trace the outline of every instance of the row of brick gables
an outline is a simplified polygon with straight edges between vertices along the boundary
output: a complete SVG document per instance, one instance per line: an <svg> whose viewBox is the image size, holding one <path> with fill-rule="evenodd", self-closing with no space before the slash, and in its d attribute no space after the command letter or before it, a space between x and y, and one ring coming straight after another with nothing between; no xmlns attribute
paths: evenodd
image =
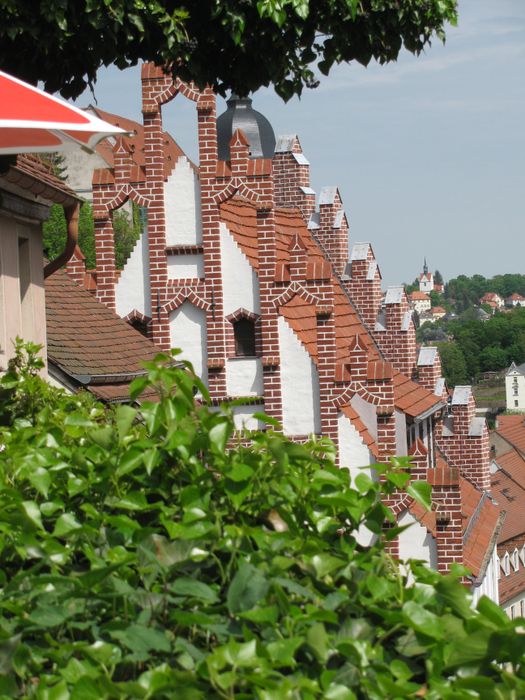
<svg viewBox="0 0 525 700"><path fill-rule="evenodd" d="M251 158L248 136L238 129L231 136L229 161L217 160L216 99L211 90L200 91L168 76L150 63L142 68L143 164L138 168L131 137L118 139L113 149L114 167L94 172L93 197L96 237L96 297L114 310L119 283L129 273L116 274L111 213L130 199L147 210L147 243L143 257L150 309L126 308L125 317L147 320L149 335L162 349L180 344L207 383L214 402L247 396L246 405L238 410L239 423L254 424L250 414L261 409L281 422L285 433L299 440L312 431L332 438L338 449L338 463L353 474L395 454L411 454L414 479L425 478L433 485L433 512L424 514L407 496L395 495L389 503L401 522L414 523L391 546L395 554L417 556L444 572L455 562L469 564L475 594L487 593L497 601L495 542L502 515L490 495L488 432L484 422L476 418L471 388L459 386L450 396L442 377L437 349L417 347L413 319L403 287L391 287L383 294L379 267L370 243L355 243L348 257L349 225L338 188L324 187L317 198L310 185L309 165L296 135L278 137L273 158ZM196 106L199 145L198 198L199 225L179 238L166 224L172 201L163 147L162 106L174 98L191 100ZM242 318L254 323L254 357L239 356L234 324ZM69 266L69 273L80 282L85 277L80 253ZM180 160L170 166L173 172L183 165Z"/></svg>

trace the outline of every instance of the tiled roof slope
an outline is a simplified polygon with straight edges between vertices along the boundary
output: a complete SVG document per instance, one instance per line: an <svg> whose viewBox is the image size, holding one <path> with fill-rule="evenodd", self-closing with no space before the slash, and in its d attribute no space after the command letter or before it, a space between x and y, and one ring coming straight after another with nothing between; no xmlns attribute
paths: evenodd
<svg viewBox="0 0 525 700"><path fill-rule="evenodd" d="M462 510L462 528L464 540L463 557L463 564L469 568L475 579L479 579L483 577L499 533L502 519L500 508L483 492L479 490L467 479L460 477L461 504ZM436 538L437 527L435 513L427 511L415 502L409 509L417 519ZM439 456L438 461L443 466L443 460Z"/></svg>
<svg viewBox="0 0 525 700"><path fill-rule="evenodd" d="M517 450L514 449L497 457L495 461L499 468L491 477L491 490L501 508L506 511L506 517L497 543L501 545L517 538L525 538L525 520L523 516L525 505L525 460Z"/></svg>
<svg viewBox="0 0 525 700"><path fill-rule="evenodd" d="M48 356L50 361L71 377L80 376L94 378L89 384L100 384L96 391L108 393L107 400L117 400L128 397L129 375L145 372L141 362L151 360L159 353L156 346L77 284L64 271L58 271L45 280ZM105 376L110 383L102 388ZM123 383L113 375L122 375ZM120 386L118 390L110 387Z"/></svg>
<svg viewBox="0 0 525 700"><path fill-rule="evenodd" d="M134 161L139 168L143 168L145 164L144 147L144 129L143 125L133 120L110 113L95 107L91 106L91 110L100 118L131 133L133 135L124 137L124 142L128 150L131 149ZM163 131L164 167L164 177L167 178L171 173L177 161L180 156L185 156L184 152L169 133ZM113 167L114 160L113 153L113 147L109 139L105 139L96 146L97 151L104 159L110 168ZM190 161L193 168L197 167ZM138 169L135 174L141 173Z"/></svg>
<svg viewBox="0 0 525 700"><path fill-rule="evenodd" d="M479 490L468 480L462 477L460 481L461 499L463 519L463 526L464 546L463 557L464 565L469 568L476 578L483 576L500 530L502 517L501 509L491 499L488 494Z"/></svg>
<svg viewBox="0 0 525 700"><path fill-rule="evenodd" d="M523 414L512 414L508 415L502 415L498 416L497 428L495 432L499 433L502 437L515 447L522 453L525 454L525 420Z"/></svg>
<svg viewBox="0 0 525 700"><path fill-rule="evenodd" d="M15 168L20 171L33 177L74 199L78 199L77 195L64 181L57 177L47 165L38 156L31 154L18 154L17 156Z"/></svg>

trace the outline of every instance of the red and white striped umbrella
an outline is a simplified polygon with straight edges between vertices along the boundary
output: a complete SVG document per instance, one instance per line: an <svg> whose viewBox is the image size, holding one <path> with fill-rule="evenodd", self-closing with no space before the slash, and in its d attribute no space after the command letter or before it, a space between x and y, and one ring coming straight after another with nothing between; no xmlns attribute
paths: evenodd
<svg viewBox="0 0 525 700"><path fill-rule="evenodd" d="M18 79L0 71L0 155L9 154L63 151L76 146L92 151L97 143L105 137L126 133L120 128L106 122L64 101Z"/></svg>

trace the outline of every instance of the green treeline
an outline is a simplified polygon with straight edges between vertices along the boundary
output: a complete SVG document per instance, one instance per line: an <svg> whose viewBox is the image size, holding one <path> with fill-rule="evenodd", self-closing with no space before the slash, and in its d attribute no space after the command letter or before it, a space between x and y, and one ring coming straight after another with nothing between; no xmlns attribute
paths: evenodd
<svg viewBox="0 0 525 700"><path fill-rule="evenodd" d="M113 213L113 225L115 240L115 261L117 270L123 268L136 242L140 236L141 228L139 209L133 204L132 216L124 209L118 210ZM64 250L67 233L66 221L63 208L58 205L52 205L49 218L43 225L43 239L44 253L49 260L53 260ZM96 267L93 213L90 204L86 202L81 207L79 222L79 246L85 256L87 269L92 269Z"/></svg>
<svg viewBox="0 0 525 700"><path fill-rule="evenodd" d="M484 321L460 318L440 324L451 340L438 345L445 376L450 385L474 383L483 372L498 371L507 368L513 362L520 364L525 362L525 308L517 308L505 313L498 313L488 320Z"/></svg>
<svg viewBox="0 0 525 700"><path fill-rule="evenodd" d="M497 275L491 278L486 278L481 275L477 274L470 277L461 275L448 281L445 287L444 297L449 304L454 307L457 313L461 313L471 307L478 304L481 297L487 292L494 292L500 295L504 299L516 292L525 296L525 275L519 274L509 274Z"/></svg>

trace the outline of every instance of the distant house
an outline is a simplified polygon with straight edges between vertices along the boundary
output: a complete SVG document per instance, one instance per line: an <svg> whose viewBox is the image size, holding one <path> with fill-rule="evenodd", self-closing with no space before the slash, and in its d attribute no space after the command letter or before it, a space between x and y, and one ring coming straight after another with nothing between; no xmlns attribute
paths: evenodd
<svg viewBox="0 0 525 700"><path fill-rule="evenodd" d="M524 297L518 293L514 293L505 299L505 305L508 307L516 307L520 306L521 307L525 306L525 297Z"/></svg>
<svg viewBox="0 0 525 700"><path fill-rule="evenodd" d="M486 292L483 296L479 301L480 304L486 304L490 306L494 309L501 308L503 307L505 303L503 299L499 294L492 292Z"/></svg>
<svg viewBox="0 0 525 700"><path fill-rule="evenodd" d="M434 291L441 293L444 291L444 285L441 283L437 283L434 278L434 274L428 270L427 262L425 257L423 271L419 276L419 291L424 293L428 293Z"/></svg>
<svg viewBox="0 0 525 700"><path fill-rule="evenodd" d="M423 313L430 310L431 306L431 301L430 297L426 293L419 291L412 291L408 296L408 298L411 309L415 311L419 314Z"/></svg>
<svg viewBox="0 0 525 700"><path fill-rule="evenodd" d="M513 362L507 371L505 378L506 402L507 410L520 411L525 411L525 363L518 366Z"/></svg>

